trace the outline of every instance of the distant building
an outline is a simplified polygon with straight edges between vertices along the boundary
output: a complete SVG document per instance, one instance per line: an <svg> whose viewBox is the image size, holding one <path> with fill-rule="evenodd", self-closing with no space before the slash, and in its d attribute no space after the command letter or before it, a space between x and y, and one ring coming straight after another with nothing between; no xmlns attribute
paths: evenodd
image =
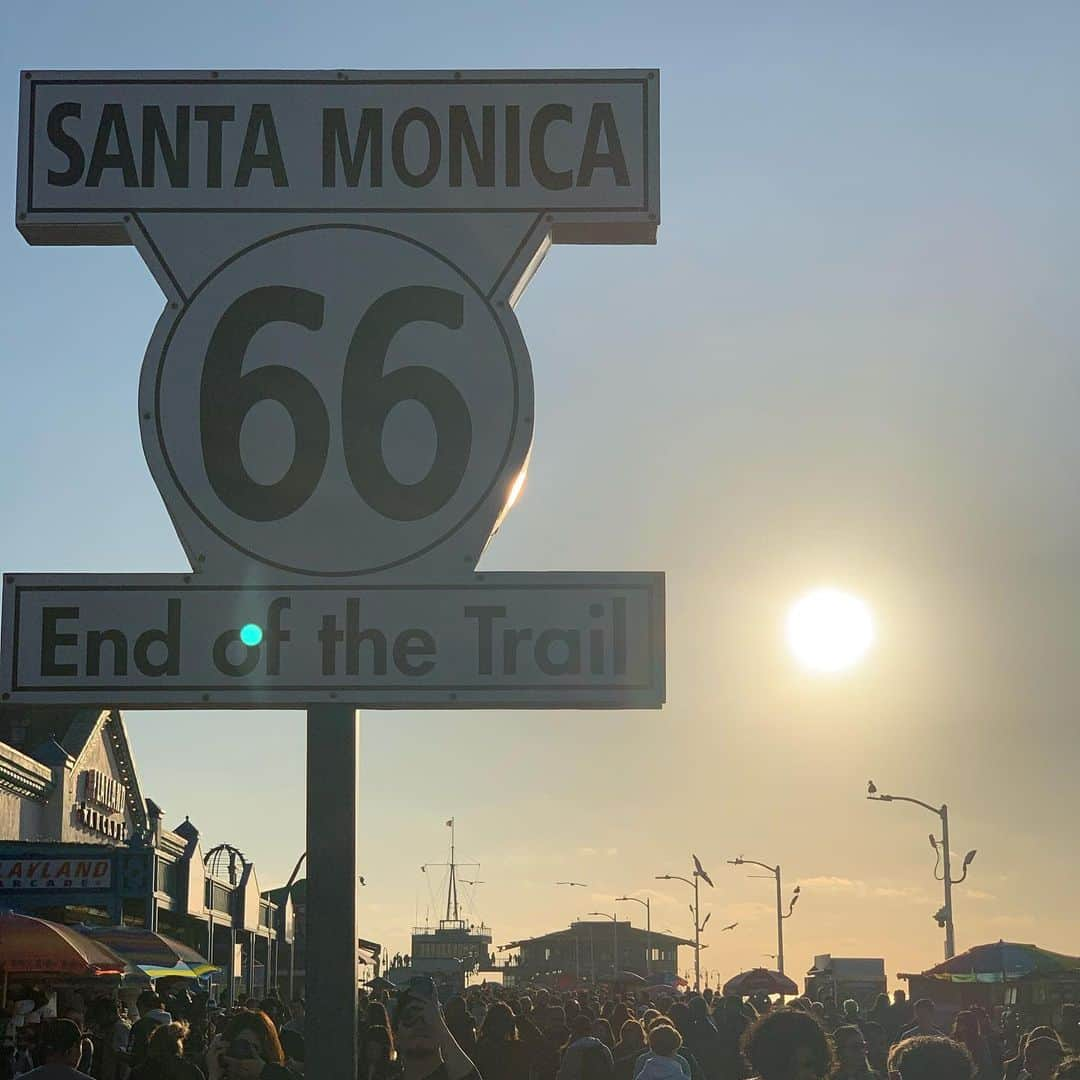
<svg viewBox="0 0 1080 1080"><path fill-rule="evenodd" d="M306 878L299 878L290 885L270 890L262 895L272 903L279 914L288 911L290 916L289 945L281 957L277 971L277 984L280 992L286 1000L307 996L306 968ZM380 975L382 966L382 945L360 938L357 943L358 961L358 980L361 984Z"/></svg>
<svg viewBox="0 0 1080 1080"><path fill-rule="evenodd" d="M519 984L537 981L603 981L630 972L641 977L675 977L678 973L678 947L693 946L693 942L664 933L632 927L629 921L597 920L573 922L569 928L503 945L500 951L515 951L514 955L503 970L506 981Z"/></svg>
<svg viewBox="0 0 1080 1080"><path fill-rule="evenodd" d="M834 1002L839 1006L847 999L855 999L866 1010L870 1010L879 994L887 992L887 983L884 958L850 958L834 957L830 954L822 954L814 956L814 966L806 973L805 992L813 1001Z"/></svg>

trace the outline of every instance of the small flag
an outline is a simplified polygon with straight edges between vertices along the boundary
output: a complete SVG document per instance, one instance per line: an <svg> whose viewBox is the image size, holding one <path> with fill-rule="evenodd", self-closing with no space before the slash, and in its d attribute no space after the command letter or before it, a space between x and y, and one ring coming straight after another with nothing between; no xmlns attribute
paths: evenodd
<svg viewBox="0 0 1080 1080"><path fill-rule="evenodd" d="M448 820L447 819L446 823L446 827L453 827L454 823L454 819L452 818Z"/></svg>

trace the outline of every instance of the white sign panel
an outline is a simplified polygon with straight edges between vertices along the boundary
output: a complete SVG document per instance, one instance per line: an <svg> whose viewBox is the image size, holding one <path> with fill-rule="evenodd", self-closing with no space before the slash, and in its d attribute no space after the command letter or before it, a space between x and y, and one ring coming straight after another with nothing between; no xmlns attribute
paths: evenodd
<svg viewBox="0 0 1080 1080"><path fill-rule="evenodd" d="M123 214L252 212L312 214L405 212L548 213L559 215L556 242L653 242L659 217L658 156L658 72L649 70L374 72L341 70L325 72L23 72L18 224L31 241L77 242L80 226L88 243L127 242Z"/></svg>
<svg viewBox="0 0 1080 1080"><path fill-rule="evenodd" d="M662 574L496 574L478 574L468 583L368 586L228 586L201 583L194 575L131 575L122 577L5 575L0 700L46 704L106 702L115 706L294 706L330 700L377 707L659 707L664 699L664 583Z"/></svg>
<svg viewBox="0 0 1080 1080"><path fill-rule="evenodd" d="M31 244L135 244L166 298L141 366L138 421L146 460L192 566L182 577L10 577L5 585L0 700L59 704L295 706L334 701L389 707L658 707L663 701L663 575L478 575L482 553L523 489L535 427L532 366L513 307L552 243L654 243L659 222L658 71L23 72L16 225Z"/></svg>
<svg viewBox="0 0 1080 1080"><path fill-rule="evenodd" d="M52 858L31 854L21 858L0 860L0 892L13 891L76 889L107 889L111 887L111 860L106 858Z"/></svg>

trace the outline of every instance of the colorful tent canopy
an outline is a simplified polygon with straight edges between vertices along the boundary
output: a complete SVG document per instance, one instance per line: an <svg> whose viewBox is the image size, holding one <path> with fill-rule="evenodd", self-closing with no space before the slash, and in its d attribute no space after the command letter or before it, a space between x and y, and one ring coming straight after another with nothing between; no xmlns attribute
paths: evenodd
<svg viewBox="0 0 1080 1080"><path fill-rule="evenodd" d="M923 977L958 983L1004 983L1034 977L1071 973L1080 975L1080 958L1052 952L1030 944L1022 944L1000 941L996 943L975 946L923 972Z"/></svg>
<svg viewBox="0 0 1080 1080"><path fill-rule="evenodd" d="M162 934L142 928L119 926L107 927L85 926L79 930L94 941L102 943L125 960L128 965L141 971L150 978L176 977L193 979L220 969L209 963L197 950Z"/></svg>
<svg viewBox="0 0 1080 1080"><path fill-rule="evenodd" d="M122 974L125 969L124 960L106 945L92 940L70 927L10 911L0 912L0 969L5 975L58 975L84 977Z"/></svg>

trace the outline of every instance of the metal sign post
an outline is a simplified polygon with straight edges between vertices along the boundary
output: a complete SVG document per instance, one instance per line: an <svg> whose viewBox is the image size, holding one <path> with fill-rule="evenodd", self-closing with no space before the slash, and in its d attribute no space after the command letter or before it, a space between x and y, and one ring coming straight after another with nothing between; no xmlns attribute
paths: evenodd
<svg viewBox="0 0 1080 1080"><path fill-rule="evenodd" d="M323 1070L315 1075L354 1077L357 1073L357 953L358 925L357 904L358 876L356 841L358 803L359 713L348 705L317 705L307 709L307 917L306 928L307 1014L305 1033L307 1056Z"/></svg>
<svg viewBox="0 0 1080 1080"><path fill-rule="evenodd" d="M165 293L165 305L142 362L138 418L145 457L191 564L190 573L147 575L5 575L0 633L0 702L158 707L288 707L308 710L308 1071L318 1077L355 1073L357 708L660 708L664 699L664 575L478 573L476 564L524 486L535 423L532 366L513 306L552 243L654 244L659 221L659 73L653 70L336 72L23 72L16 227L34 244L133 244Z"/></svg>

